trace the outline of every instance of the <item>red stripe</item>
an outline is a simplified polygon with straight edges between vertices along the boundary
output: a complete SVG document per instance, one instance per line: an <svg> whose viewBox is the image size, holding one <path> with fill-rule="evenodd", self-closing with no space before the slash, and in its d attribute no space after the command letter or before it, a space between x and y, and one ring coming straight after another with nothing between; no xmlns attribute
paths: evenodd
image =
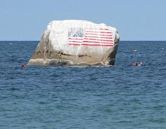
<svg viewBox="0 0 166 129"><path fill-rule="evenodd" d="M84 38L90 38L103 39L113 39L113 37L111 36L103 36L91 35L85 35Z"/></svg>
<svg viewBox="0 0 166 129"><path fill-rule="evenodd" d="M85 35L89 35L102 36L114 36L112 34L102 33L88 33L90 32L87 33L86 31Z"/></svg>
<svg viewBox="0 0 166 129"><path fill-rule="evenodd" d="M113 44L113 42L104 42L92 41L69 41L69 43L76 43L81 44L85 43L94 44Z"/></svg>
<svg viewBox="0 0 166 129"><path fill-rule="evenodd" d="M88 41L86 40L90 41L88 40L97 41L114 41L110 38L111 39L107 39L103 38L105 39L101 38L96 39L98 38L93 38L87 37L89 38L80 39L76 39L72 38L74 39L69 39L69 41Z"/></svg>
<svg viewBox="0 0 166 129"><path fill-rule="evenodd" d="M108 44L106 43L110 44L113 44L113 42L108 42L104 41L106 42L94 41L82 41L85 43L95 43L104 44Z"/></svg>
<svg viewBox="0 0 166 129"><path fill-rule="evenodd" d="M97 44L89 44L85 43L83 44L79 44L69 43L69 45L79 46L83 45L81 46L109 46L107 47L111 46L110 47L114 45L108 44L104 44L106 45L101 44L103 45Z"/></svg>
<svg viewBox="0 0 166 129"><path fill-rule="evenodd" d="M83 40L83 42L113 42L113 40Z"/></svg>
<svg viewBox="0 0 166 129"><path fill-rule="evenodd" d="M110 34L93 34L85 33L85 36L103 36L104 38L104 36L108 37L112 37L112 35Z"/></svg>
<svg viewBox="0 0 166 129"><path fill-rule="evenodd" d="M70 40L73 41L71 40L77 41L90 40L94 40L97 41L95 40L100 41L113 41L113 39L111 38L102 38L98 37L100 38L90 37L86 37L81 39L73 38L68 39Z"/></svg>
<svg viewBox="0 0 166 129"><path fill-rule="evenodd" d="M112 37L104 36L106 37L101 36L103 37L99 36L85 36L85 38L90 38L103 39L114 39Z"/></svg>
<svg viewBox="0 0 166 129"><path fill-rule="evenodd" d="M78 40L72 39L71 41L71 39L67 41L72 42L113 42L113 40L107 40L99 39L101 40L93 39L88 39Z"/></svg>
<svg viewBox="0 0 166 129"><path fill-rule="evenodd" d="M87 30L84 32L86 32L99 33L113 33L110 31L102 31L98 30L100 31L96 30Z"/></svg>
<svg viewBox="0 0 166 129"><path fill-rule="evenodd" d="M100 41L102 40L99 41L95 40L97 41L93 40L95 41L91 40L83 40L83 42L88 42L95 43L93 42L98 43L111 43L109 42L113 43L113 41Z"/></svg>
<svg viewBox="0 0 166 129"><path fill-rule="evenodd" d="M105 42L107 41L103 42L91 41L69 41L69 43L76 43L81 44L85 43L94 44L94 43L101 44L115 44L112 42Z"/></svg>
<svg viewBox="0 0 166 129"><path fill-rule="evenodd" d="M106 39L108 38L95 38L87 37L82 40L94 40L97 41L95 40L102 41L113 41L112 38Z"/></svg>
<svg viewBox="0 0 166 129"><path fill-rule="evenodd" d="M110 33L95 33L89 32L85 32L85 35L103 35L112 36L112 34Z"/></svg>
<svg viewBox="0 0 166 129"><path fill-rule="evenodd" d="M82 43L84 41L76 41L72 40L74 41L69 41L69 43Z"/></svg>

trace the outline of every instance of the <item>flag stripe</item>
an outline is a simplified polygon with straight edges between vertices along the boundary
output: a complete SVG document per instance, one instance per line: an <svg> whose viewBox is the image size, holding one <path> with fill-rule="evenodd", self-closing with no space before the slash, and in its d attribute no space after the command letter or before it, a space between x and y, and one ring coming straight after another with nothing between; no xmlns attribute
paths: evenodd
<svg viewBox="0 0 166 129"><path fill-rule="evenodd" d="M102 44L85 44L87 43L79 44L69 43L69 45L79 46L83 45L81 46L106 46L110 47L114 45L108 44L104 44L106 45Z"/></svg>
<svg viewBox="0 0 166 129"><path fill-rule="evenodd" d="M88 33L105 33L112 34L112 32L108 31L85 31Z"/></svg>
<svg viewBox="0 0 166 129"><path fill-rule="evenodd" d="M97 34L99 35L95 34L85 34L85 37L97 37L106 38L104 37L108 38L113 36L111 35L101 35Z"/></svg>
<svg viewBox="0 0 166 129"><path fill-rule="evenodd" d="M89 34L102 35L112 35L112 32L96 32L88 31L90 32L86 31L85 34Z"/></svg>
<svg viewBox="0 0 166 129"><path fill-rule="evenodd" d="M101 44L113 44L113 42L106 42L94 41L82 41L84 42L80 41L71 41L68 43L85 43L92 44L96 43Z"/></svg>
<svg viewBox="0 0 166 129"><path fill-rule="evenodd" d="M85 38L89 38L102 39L114 39L112 37L108 36L101 36L103 37L99 36L85 36Z"/></svg>
<svg viewBox="0 0 166 129"><path fill-rule="evenodd" d="M88 28L89 29L86 29L84 33L79 37L75 36L77 37L69 37L68 40L68 44L71 45L82 46L80 45L85 46L105 46L110 47L114 45L113 34L109 29L105 28L100 28L96 30Z"/></svg>
<svg viewBox="0 0 166 129"><path fill-rule="evenodd" d="M113 42L113 40L109 39L97 39L91 38L87 38L82 41L108 41Z"/></svg>
<svg viewBox="0 0 166 129"><path fill-rule="evenodd" d="M68 41L108 41L113 42L113 40L111 39L101 39L89 38L85 38L83 39L71 39Z"/></svg>
<svg viewBox="0 0 166 129"><path fill-rule="evenodd" d="M98 41L102 40L111 41L109 40L113 41L114 40L110 37L111 38L105 38L95 37L97 38L93 37L85 37L83 38L69 38L69 40L74 40L78 41L81 40L79 41L90 40L100 40Z"/></svg>

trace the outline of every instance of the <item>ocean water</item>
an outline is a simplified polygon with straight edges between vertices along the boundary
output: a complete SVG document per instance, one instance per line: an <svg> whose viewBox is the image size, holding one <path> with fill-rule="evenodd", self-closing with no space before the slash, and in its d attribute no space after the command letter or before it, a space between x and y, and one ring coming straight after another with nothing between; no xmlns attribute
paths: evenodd
<svg viewBox="0 0 166 129"><path fill-rule="evenodd" d="M38 42L34 41L10 41L6 42L2 41L0 43L0 129L166 129L166 42L149 41L147 42L139 41L130 41L120 42L118 52L116 58L116 64L112 67L69 67L65 66L49 67L31 67L21 68L20 65L27 63L35 49ZM143 65L138 67L129 65L135 61L139 62L143 62Z"/></svg>

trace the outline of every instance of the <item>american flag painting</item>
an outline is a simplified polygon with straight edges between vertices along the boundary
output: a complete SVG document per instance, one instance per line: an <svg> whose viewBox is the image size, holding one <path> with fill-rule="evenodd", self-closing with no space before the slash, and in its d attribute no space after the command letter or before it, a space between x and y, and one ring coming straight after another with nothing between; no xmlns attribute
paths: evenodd
<svg viewBox="0 0 166 129"><path fill-rule="evenodd" d="M109 29L105 28L92 29L88 28L84 29L80 28L71 28L68 32L68 44L74 46L95 46L112 47L114 45L113 34Z"/></svg>

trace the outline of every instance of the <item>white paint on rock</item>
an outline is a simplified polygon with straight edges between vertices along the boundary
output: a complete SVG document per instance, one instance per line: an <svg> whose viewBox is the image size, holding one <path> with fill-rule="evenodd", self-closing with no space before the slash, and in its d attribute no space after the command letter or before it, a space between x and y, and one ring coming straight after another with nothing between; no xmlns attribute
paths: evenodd
<svg viewBox="0 0 166 129"><path fill-rule="evenodd" d="M97 34L98 32L98 30L102 28L107 29L112 32L112 35L114 41L115 39L115 35L118 40L119 38L119 36L117 32L116 28L109 26L106 25L102 23L100 24L96 24L92 22L83 20L66 20L62 21L53 21L48 24L47 28L44 33L44 35L47 35L49 32L49 41L52 45L54 50L58 51L62 51L65 53L73 55L86 55L84 54L92 55L96 54L97 55L101 55L103 54L108 50L113 48L108 47L98 46L81 46L83 45L77 46L73 46L68 44L68 36L69 32L72 28L81 29L84 31L85 31L88 29L90 29L96 31ZM99 38L100 40L100 37ZM115 41L114 42L115 44Z"/></svg>

